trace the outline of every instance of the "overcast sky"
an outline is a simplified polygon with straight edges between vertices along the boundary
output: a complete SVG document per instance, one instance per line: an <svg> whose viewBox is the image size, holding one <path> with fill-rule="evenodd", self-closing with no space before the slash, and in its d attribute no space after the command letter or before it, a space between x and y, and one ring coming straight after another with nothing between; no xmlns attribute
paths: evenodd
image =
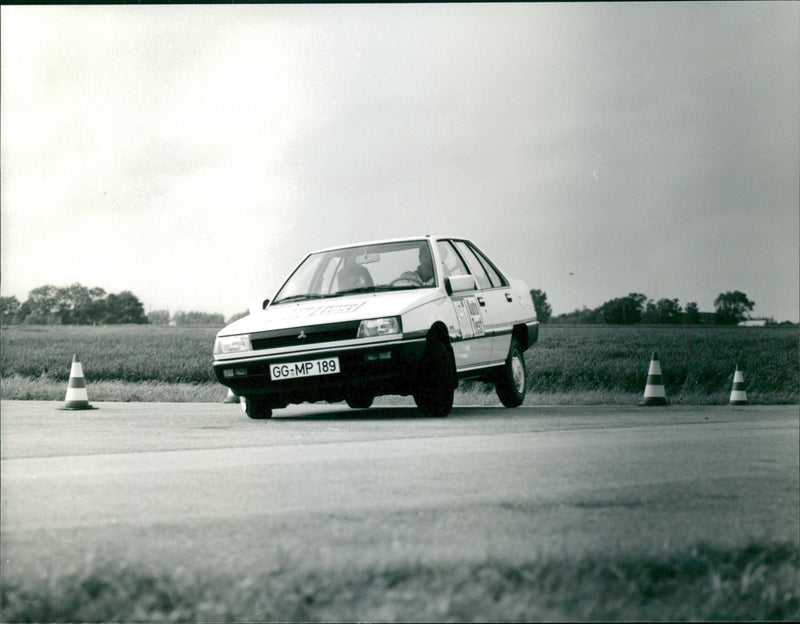
<svg viewBox="0 0 800 624"><path fill-rule="evenodd" d="M696 301L707 312L720 292L742 289L756 304L754 315L798 322L800 314L800 4L796 2L404 5L1 6L1 293L23 301L36 286L80 284L114 293L129 289L150 309L239 313L255 298L271 295L288 272L309 250L351 242L429 233L450 233L474 240L506 273L545 291L556 315L638 291L650 297Z"/></svg>

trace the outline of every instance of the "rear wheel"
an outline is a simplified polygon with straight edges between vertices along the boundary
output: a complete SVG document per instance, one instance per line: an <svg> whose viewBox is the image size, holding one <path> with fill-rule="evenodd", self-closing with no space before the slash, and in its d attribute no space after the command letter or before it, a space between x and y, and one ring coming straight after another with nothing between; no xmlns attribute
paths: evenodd
<svg viewBox="0 0 800 624"><path fill-rule="evenodd" d="M512 339L508 358L499 372L495 385L496 391L503 405L510 408L518 407L524 400L527 387L527 374L522 350L517 341Z"/></svg>
<svg viewBox="0 0 800 624"><path fill-rule="evenodd" d="M415 402L423 415L438 417L445 416L452 410L455 384L455 372L452 352L447 344L439 340L432 340L426 347L420 369L420 375L417 389L413 395Z"/></svg>
<svg viewBox="0 0 800 624"><path fill-rule="evenodd" d="M367 395L351 395L346 398L346 402L348 406L354 409L364 409L368 408L373 404L374 397Z"/></svg>
<svg viewBox="0 0 800 624"><path fill-rule="evenodd" d="M272 409L269 402L263 399L247 397L242 397L240 402L243 410L250 419L269 419L272 415Z"/></svg>

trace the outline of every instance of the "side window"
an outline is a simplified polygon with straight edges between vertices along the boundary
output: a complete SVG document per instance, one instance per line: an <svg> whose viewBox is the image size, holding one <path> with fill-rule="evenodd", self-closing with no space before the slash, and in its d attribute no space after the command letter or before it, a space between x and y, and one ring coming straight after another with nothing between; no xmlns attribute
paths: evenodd
<svg viewBox="0 0 800 624"><path fill-rule="evenodd" d="M508 282L499 273L492 265L490 261L486 257L479 249L470 244L470 248L473 250L487 272L492 283L493 287L507 286Z"/></svg>
<svg viewBox="0 0 800 624"><path fill-rule="evenodd" d="M453 247L451 242L447 241L438 241L437 246L442 266L442 272L443 276L448 277L460 275L468 275L467 269L460 257Z"/></svg>
<svg viewBox="0 0 800 624"><path fill-rule="evenodd" d="M483 289L490 288L492 285L489 278L480 261L471 249L462 241L455 241L456 247L465 261L471 274L475 277L479 289Z"/></svg>

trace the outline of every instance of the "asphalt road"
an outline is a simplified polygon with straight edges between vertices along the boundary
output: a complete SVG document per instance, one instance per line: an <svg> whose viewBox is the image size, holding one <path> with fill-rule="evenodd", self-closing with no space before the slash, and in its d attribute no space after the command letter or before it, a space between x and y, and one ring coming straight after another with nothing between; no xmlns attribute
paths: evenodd
<svg viewBox="0 0 800 624"><path fill-rule="evenodd" d="M0 438L2 505L0 541L3 575L23 575L63 569L104 556L160 570L186 569L240 574L242 570L338 568L344 565L388 565L395 562L529 561L542 557L579 557L591 553L634 554L686 548L701 543L729 548L763 540L800 541L798 407L583 407L457 408L446 418L424 418L412 407L385 407L356 411L340 406L294 406L268 421L250 421L235 404L96 403L97 411L58 411L59 402L2 401Z"/></svg>

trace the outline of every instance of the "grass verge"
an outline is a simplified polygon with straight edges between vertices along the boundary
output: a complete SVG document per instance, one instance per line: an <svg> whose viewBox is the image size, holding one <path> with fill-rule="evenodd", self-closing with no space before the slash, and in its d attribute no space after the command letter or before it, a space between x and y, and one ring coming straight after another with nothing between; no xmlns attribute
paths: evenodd
<svg viewBox="0 0 800 624"><path fill-rule="evenodd" d="M208 403L222 402L227 393L227 388L215 382L197 383L175 383L159 381L126 382L122 381L98 381L86 383L90 402L152 402L175 403L191 402ZM589 390L529 392L525 400L526 405L546 406L609 405L637 405L642 399L643 393L608 390ZM16 374L0 378L0 397L6 400L64 401L68 382L44 376L32 379ZM454 398L454 404L458 406L486 406L499 407L500 403L492 385L473 383L466 383L461 385ZM729 392L720 391L715 393L683 391L677 396L669 395L669 401L675 405L726 405L729 401ZM783 394L748 391L748 399L751 404L786 404L786 398ZM377 397L374 405L414 405L412 398L396 396Z"/></svg>
<svg viewBox="0 0 800 624"><path fill-rule="evenodd" d="M227 389L216 382L196 383L176 383L157 381L126 382L121 381L86 382L87 392L90 401L112 402L220 402L226 397ZM0 395L5 400L36 400L45 401L64 400L68 383L45 376L32 379L17 374L0 378Z"/></svg>
<svg viewBox="0 0 800 624"><path fill-rule="evenodd" d="M168 575L155 575L147 568L110 561L77 564L60 575L18 581L4 577L0 589L0 616L4 622L127 621L364 621L701 620L796 620L800 614L798 550L795 544L759 545L727 551L701 545L688 552L644 558L607 559L591 557L575 561L534 561L515 566L495 561L445 566L416 565L373 569L317 570L298 572L294 567L238 576L199 574L181 568Z"/></svg>
<svg viewBox="0 0 800 624"><path fill-rule="evenodd" d="M211 403L222 402L228 390L216 382L197 383L99 381L86 385L90 402L153 402L176 403L188 402ZM636 405L642 396L632 393L597 390L593 391L554 392L529 392L524 402L528 405ZM5 400L64 401L67 384L63 381L51 379L45 376L34 379L14 375L0 378L0 395ZM458 388L453 403L458 406L501 406L492 386L483 387L479 384L468 384ZM728 403L728 396L700 394L693 397L685 397L673 403L695 405ZM375 405L414 405L412 397L386 396L376 398Z"/></svg>

